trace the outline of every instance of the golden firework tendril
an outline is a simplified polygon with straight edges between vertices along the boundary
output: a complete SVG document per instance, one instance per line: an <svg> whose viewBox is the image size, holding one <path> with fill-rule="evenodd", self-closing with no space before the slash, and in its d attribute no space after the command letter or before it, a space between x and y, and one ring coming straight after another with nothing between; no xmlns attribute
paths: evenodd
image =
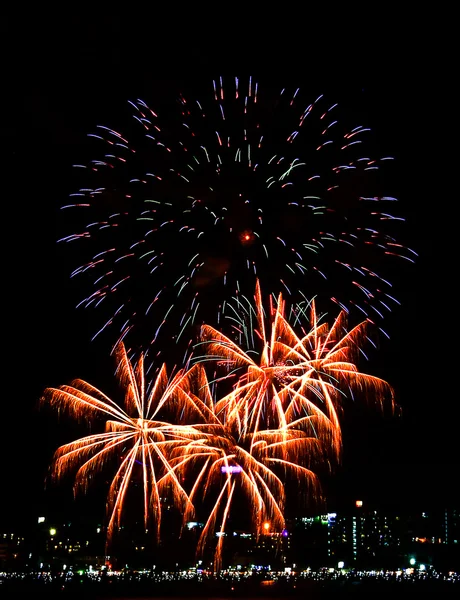
<svg viewBox="0 0 460 600"><path fill-rule="evenodd" d="M70 471L76 470L75 491L81 490L86 492L93 475L101 471L112 461L118 464L108 494L108 508L109 520L106 539L111 540L115 527L119 526L123 507L130 482L139 469L143 484L144 506L144 520L146 525L150 516L154 515L157 537L160 533L162 493L172 492L175 504L187 507L190 501L178 478L168 462L168 457L173 448L188 442L190 433L187 427L175 424L172 419L162 420L162 415L177 416L178 402L183 397L179 386L184 375L182 371L169 381L164 364L161 368L150 393L146 393L142 356L134 370L121 342L117 347L117 377L124 390L124 403L121 407L93 386L81 380L74 380L71 385L45 389L42 400L79 419L85 419L89 424L101 416L106 419L104 432L87 436L62 446L56 451L53 464L53 476L59 480Z"/></svg>
<svg viewBox="0 0 460 600"><path fill-rule="evenodd" d="M320 321L314 301L310 303L310 329L299 336L285 317L285 303L280 293L276 303L271 300L268 319L265 315L259 282L256 282L254 309L256 319L255 340L259 340L260 349L256 357L242 349L241 345L211 326L204 325L201 330L201 338L208 354L201 359L215 361L221 367L226 367L228 374L224 379L236 378L232 391L217 401L216 412L224 411L228 420L236 420L241 431L258 431L265 428L284 427L302 415L299 425L321 438L329 438L336 457L340 457L342 440L339 417L346 392L359 391L364 396L371 397L382 407L387 399L394 409L393 390L388 383L376 377L359 372L355 364L370 323L365 321L348 331L346 313L342 310L331 326Z"/></svg>

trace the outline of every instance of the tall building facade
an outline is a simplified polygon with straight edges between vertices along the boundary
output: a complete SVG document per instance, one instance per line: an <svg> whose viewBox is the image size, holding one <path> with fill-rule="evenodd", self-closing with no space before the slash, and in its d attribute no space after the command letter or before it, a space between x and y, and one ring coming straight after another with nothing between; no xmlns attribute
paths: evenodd
<svg viewBox="0 0 460 600"><path fill-rule="evenodd" d="M414 565L438 566L439 568L456 570L460 569L460 517L458 509L428 511L424 512L398 509L388 510L369 508L363 502L358 501L348 510L338 513L333 512L317 516L297 519L292 540L296 555L301 557L305 566L314 568L320 566L336 567L340 564L347 568L391 569L408 567Z"/></svg>

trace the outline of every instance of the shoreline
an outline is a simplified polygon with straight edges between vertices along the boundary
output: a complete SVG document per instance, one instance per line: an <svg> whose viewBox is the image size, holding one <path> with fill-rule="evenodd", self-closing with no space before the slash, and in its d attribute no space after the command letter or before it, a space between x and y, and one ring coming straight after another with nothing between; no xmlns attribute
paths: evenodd
<svg viewBox="0 0 460 600"><path fill-rule="evenodd" d="M37 594L44 595L48 598L80 598L83 594L86 600L102 599L107 600L135 599L211 598L216 599L235 598L274 598L307 597L312 600L324 598L340 593L353 596L367 596L383 593L387 596L391 594L431 594L440 594L444 597L458 597L460 593L459 581L431 578L390 580L378 577L363 579L343 578L329 579L302 579L278 581L268 580L234 581L230 580L183 581L142 581L124 580L88 581L83 578L71 582L34 580L3 579L0 585L0 595L3 600Z"/></svg>

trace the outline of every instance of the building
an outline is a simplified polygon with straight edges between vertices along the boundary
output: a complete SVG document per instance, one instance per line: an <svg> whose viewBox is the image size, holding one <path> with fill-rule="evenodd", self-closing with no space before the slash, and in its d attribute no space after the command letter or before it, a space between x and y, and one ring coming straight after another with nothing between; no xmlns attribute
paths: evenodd
<svg viewBox="0 0 460 600"><path fill-rule="evenodd" d="M265 523L259 535L227 526L223 548L223 567L255 567L280 571L314 569L342 566L346 568L379 569L399 569L417 565L431 566L440 571L460 571L460 522L458 509L424 511L395 509L385 511L357 502L347 510L297 518L286 524L286 529L281 532L271 530L269 522ZM106 555L104 527L90 521L55 523L41 516L33 529L20 534L0 532L0 569L9 571L78 569L97 568L105 564L118 568L151 568L155 564L159 570L171 571L180 568L205 568L212 564L215 546L211 544L204 556L196 557L196 547L203 530L203 522L189 522L179 538L176 528L165 528L158 546L155 533L144 528L119 528L116 548L110 556Z"/></svg>
<svg viewBox="0 0 460 600"><path fill-rule="evenodd" d="M316 568L320 565L334 567L343 562L346 567L372 569L408 567L412 564L423 564L458 570L460 563L458 556L460 552L459 533L459 511L452 509L441 511L428 511L424 512L398 509L384 511L366 506L359 500L349 510L338 513L328 513L312 517L297 518L292 542L299 561L307 567Z"/></svg>

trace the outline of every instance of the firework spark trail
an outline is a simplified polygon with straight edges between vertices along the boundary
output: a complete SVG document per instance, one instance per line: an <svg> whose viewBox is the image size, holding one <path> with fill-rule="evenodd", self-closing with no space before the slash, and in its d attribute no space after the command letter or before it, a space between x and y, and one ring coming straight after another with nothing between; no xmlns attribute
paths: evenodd
<svg viewBox="0 0 460 600"><path fill-rule="evenodd" d="M155 112L142 100L130 101L136 127L126 134L102 125L92 137L101 155L83 167L88 179L64 208L74 228L80 217L81 228L61 238L62 242L78 241L80 254L89 258L73 270L72 276L87 276L93 283L92 291L78 305L94 309L101 324L96 335L111 330L112 341L135 337L141 342L134 345L148 352L151 343L162 336L187 343L187 332L214 313L216 320L224 298L230 298L236 290L249 296L257 276L271 292L298 290L327 297L347 312L351 310L379 323L397 302L388 277L379 271L383 261L399 257L412 262L416 254L398 242L395 236L401 219L389 212L397 199L362 185L360 180L383 167L392 157L375 158L363 153L370 128L362 126L348 127L338 105L321 96L307 101L299 89L275 94L252 79L222 78L215 80L204 100L190 100L185 93L179 96L176 118Z"/></svg>

